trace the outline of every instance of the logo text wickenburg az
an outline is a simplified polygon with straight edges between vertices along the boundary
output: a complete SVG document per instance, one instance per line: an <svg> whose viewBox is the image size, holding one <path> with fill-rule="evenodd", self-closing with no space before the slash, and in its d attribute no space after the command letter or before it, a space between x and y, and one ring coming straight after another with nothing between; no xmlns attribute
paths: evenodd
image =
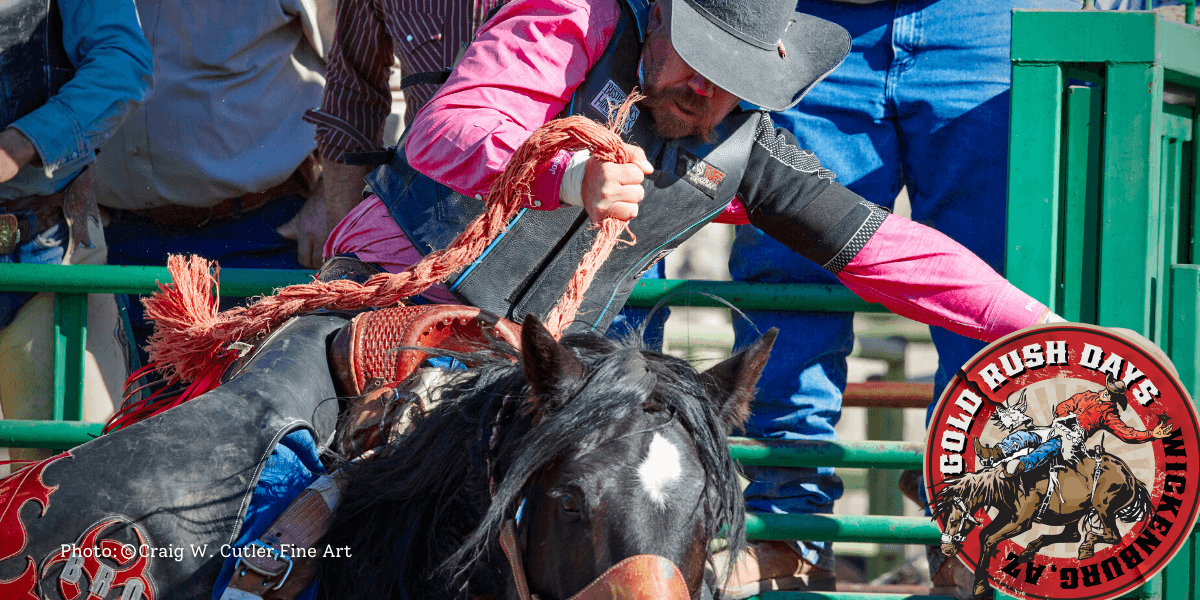
<svg viewBox="0 0 1200 600"><path fill-rule="evenodd" d="M1189 396L1164 355L1150 344L1100 327L1061 323L1023 330L994 342L965 365L945 391L931 420L924 473L932 512L942 531L941 553L958 558L975 571L973 593L984 593L988 581L1003 592L1027 599L1084 600L1115 598L1129 591L1166 566L1195 524L1199 494L1198 421Z"/></svg>

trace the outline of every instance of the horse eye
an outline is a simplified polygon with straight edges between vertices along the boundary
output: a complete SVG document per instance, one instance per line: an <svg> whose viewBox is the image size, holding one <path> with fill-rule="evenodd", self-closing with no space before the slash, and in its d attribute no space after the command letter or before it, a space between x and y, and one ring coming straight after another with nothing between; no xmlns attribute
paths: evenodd
<svg viewBox="0 0 1200 600"><path fill-rule="evenodd" d="M559 498L559 502L561 507L565 512L578 513L579 510L577 502L573 495L564 493Z"/></svg>

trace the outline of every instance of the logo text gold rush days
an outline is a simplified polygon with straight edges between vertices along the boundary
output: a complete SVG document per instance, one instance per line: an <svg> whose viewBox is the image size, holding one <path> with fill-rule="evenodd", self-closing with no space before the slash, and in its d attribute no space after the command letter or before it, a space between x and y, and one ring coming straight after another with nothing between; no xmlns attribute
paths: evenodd
<svg viewBox="0 0 1200 600"><path fill-rule="evenodd" d="M989 389L990 400L1001 404L1010 392L1005 387L1009 379L1029 370L1037 370L1050 365L1068 365L1068 343L1064 340L1030 344L1000 356L998 361L985 364L976 373ZM945 475L956 475L963 471L962 451L967 447L967 437L975 415L982 403L982 398L970 389L962 389L955 401L955 405L962 409L956 416L953 410L946 411L946 427L942 433L940 447L944 452L940 459L940 472ZM1123 381L1136 401L1143 406L1160 395L1160 391L1146 375L1130 362L1113 352L1107 353L1099 347L1087 343L1078 354L1078 365Z"/></svg>
<svg viewBox="0 0 1200 600"><path fill-rule="evenodd" d="M1153 478L1158 490L1159 501L1155 511L1135 538L1131 538L1115 555L1059 568L1059 588L1065 590L1098 586L1118 579L1139 576L1141 564L1157 552L1177 520L1190 518L1183 511L1183 500L1196 495L1195 483L1187 480L1189 442L1180 428L1175 428L1170 437L1161 440L1165 463L1158 466L1159 475ZM1001 356L998 362L985 364L976 374L986 383L993 401L1002 402L1010 391L1003 389L1009 378L1016 376L1028 369L1035 370L1051 365L1067 365L1069 356L1066 341L1049 341L1044 345L1032 344ZM969 389L963 389L954 404L962 410L955 416L948 410L940 446L944 452L940 458L940 471L951 476L962 472L963 464L961 454L966 446L966 436L983 399ZM1077 364L1088 369L1121 378L1138 403L1144 406L1161 393L1142 371L1119 355L1085 343ZM1010 552L1001 570L1015 578L1022 574L1026 583L1036 585L1048 567L1036 560L1018 565L1019 555Z"/></svg>

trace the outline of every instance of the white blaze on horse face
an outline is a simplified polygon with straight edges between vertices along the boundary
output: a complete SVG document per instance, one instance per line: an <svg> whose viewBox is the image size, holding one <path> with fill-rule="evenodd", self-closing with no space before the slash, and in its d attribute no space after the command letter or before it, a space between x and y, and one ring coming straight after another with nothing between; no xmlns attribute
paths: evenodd
<svg viewBox="0 0 1200 600"><path fill-rule="evenodd" d="M681 459L678 448L659 433L655 433L651 442L645 459L638 469L639 476L644 488L651 499L661 507L666 507L666 489L671 483L680 478L682 470Z"/></svg>

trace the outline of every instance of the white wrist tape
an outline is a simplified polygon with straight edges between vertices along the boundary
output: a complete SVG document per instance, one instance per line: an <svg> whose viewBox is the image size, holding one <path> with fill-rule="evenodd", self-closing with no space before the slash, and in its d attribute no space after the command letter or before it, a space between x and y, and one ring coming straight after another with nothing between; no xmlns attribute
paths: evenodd
<svg viewBox="0 0 1200 600"><path fill-rule="evenodd" d="M587 163L591 155L589 150L582 150L574 153L565 169L560 186L560 203L572 206L583 206L582 195L582 185Z"/></svg>

